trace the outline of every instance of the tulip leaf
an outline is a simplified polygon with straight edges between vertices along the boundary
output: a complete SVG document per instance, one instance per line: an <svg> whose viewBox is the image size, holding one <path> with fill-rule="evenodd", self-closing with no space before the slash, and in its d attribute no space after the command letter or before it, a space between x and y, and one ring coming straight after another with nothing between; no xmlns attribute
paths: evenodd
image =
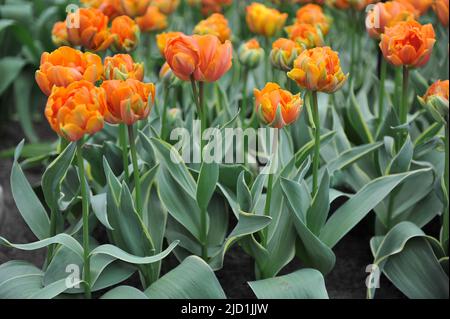
<svg viewBox="0 0 450 319"><path fill-rule="evenodd" d="M196 195L198 206L202 209L206 211L207 207L215 191L219 176L219 166L216 162L210 163L203 162L201 167L200 172L198 179Z"/></svg>
<svg viewBox="0 0 450 319"><path fill-rule="evenodd" d="M137 300L140 299L149 299L143 292L133 287L129 286L119 286L104 294L100 299L133 299Z"/></svg>
<svg viewBox="0 0 450 319"><path fill-rule="evenodd" d="M22 69L26 65L26 61L21 58L15 57L3 57L0 61L0 74L2 74L2 80L0 83L0 97L4 93L7 88L11 85L18 76Z"/></svg>

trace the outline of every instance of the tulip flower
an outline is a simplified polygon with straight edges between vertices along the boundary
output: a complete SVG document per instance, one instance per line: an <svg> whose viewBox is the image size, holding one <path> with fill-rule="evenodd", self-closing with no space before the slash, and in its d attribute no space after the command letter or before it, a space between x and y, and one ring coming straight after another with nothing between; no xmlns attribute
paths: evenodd
<svg viewBox="0 0 450 319"><path fill-rule="evenodd" d="M146 83L133 79L128 79L124 81L116 80L108 80L103 82L101 87L105 90L107 98L107 104L108 112L105 116L105 120L109 123L114 124L123 123L127 125L131 125L138 121L146 118L149 114L153 105L155 97L155 86L151 83Z"/></svg>
<svg viewBox="0 0 450 319"><path fill-rule="evenodd" d="M144 77L144 67L142 63L135 63L130 55L126 54L117 54L112 57L105 57L104 67L105 71L104 78L107 80L125 80L129 78L137 80L142 81Z"/></svg>
<svg viewBox="0 0 450 319"><path fill-rule="evenodd" d="M156 35L156 42L159 50L162 56L164 56L164 53L168 40L184 34L181 32L164 32L166 33L161 33Z"/></svg>
<svg viewBox="0 0 450 319"><path fill-rule="evenodd" d="M72 46L81 46L89 50L96 51L104 51L111 45L114 40L108 29L108 24L109 18L100 11L101 10L90 8L82 8L78 11L80 22L80 27L67 28L68 36L68 40Z"/></svg>
<svg viewBox="0 0 450 319"><path fill-rule="evenodd" d="M222 14L216 13L206 19L199 22L195 27L193 32L196 34L203 35L209 34L217 36L220 40L223 43L231 39L231 30L229 26L228 21Z"/></svg>
<svg viewBox="0 0 450 319"><path fill-rule="evenodd" d="M239 62L244 66L249 69L253 69L257 67L261 62L264 56L264 49L260 47L259 43L256 39L252 39L242 44L239 48L238 53Z"/></svg>
<svg viewBox="0 0 450 319"><path fill-rule="evenodd" d="M423 97L418 98L420 102L430 113L436 121L446 124L448 124L449 106L449 80L443 81L438 80L429 87L426 93Z"/></svg>
<svg viewBox="0 0 450 319"><path fill-rule="evenodd" d="M111 33L114 37L114 41L112 49L117 52L129 52L134 51L139 43L140 31L138 25L129 17L124 15L115 18L112 22L111 29Z"/></svg>
<svg viewBox="0 0 450 319"><path fill-rule="evenodd" d="M166 29L168 25L167 16L160 12L159 8L154 6L149 6L147 10L143 16L135 18L139 27L142 32L151 32Z"/></svg>
<svg viewBox="0 0 450 319"><path fill-rule="evenodd" d="M303 102L299 94L295 95L292 94L288 91L282 90L278 84L274 83L267 83L265 87L262 90L254 89L255 101L255 112L263 123L272 127L279 129L296 121L299 117Z"/></svg>
<svg viewBox="0 0 450 319"><path fill-rule="evenodd" d="M49 96L45 110L45 115L52 129L59 135L70 141L78 141L86 134L91 135L101 130L104 125L104 118L107 112L105 90L96 87L91 82L82 80L74 82L65 87L53 87L52 92Z"/></svg>
<svg viewBox="0 0 450 319"><path fill-rule="evenodd" d="M286 72L292 70L294 62L299 55L304 49L301 45L294 41L284 38L280 38L274 42L272 46L272 50L270 54L270 58L272 65L278 69Z"/></svg>
<svg viewBox="0 0 450 319"><path fill-rule="evenodd" d="M433 0L394 0L401 3L412 5L417 11L418 11L419 15L424 15L430 8L432 6Z"/></svg>
<svg viewBox="0 0 450 319"><path fill-rule="evenodd" d="M269 38L274 36L280 32L284 26L288 15L285 13L281 13L275 9L269 8L260 3L255 2L246 8L247 13L246 18L247 24L251 32L261 35L265 37Z"/></svg>
<svg viewBox="0 0 450 319"><path fill-rule="evenodd" d="M318 108L318 101L317 92L333 93L342 87L348 77L343 72L341 68L338 53L327 47L319 47L303 51L294 62L294 68L288 73L288 77L297 82L299 86L306 89L311 92L312 98L312 116L314 121L315 141L314 146L313 169L313 186L312 197L316 196L318 189L318 177L320 158L320 120Z"/></svg>
<svg viewBox="0 0 450 319"><path fill-rule="evenodd" d="M150 4L150 0L120 0L120 12L121 14L129 16L131 18L135 18L139 16L143 16L145 13Z"/></svg>
<svg viewBox="0 0 450 319"><path fill-rule="evenodd" d="M443 26L448 27L449 23L449 0L434 0L432 7L438 18Z"/></svg>
<svg viewBox="0 0 450 319"><path fill-rule="evenodd" d="M67 30L66 23L65 21L61 21L55 23L52 29L52 41L57 47L64 46L69 46L70 44L68 38L68 34Z"/></svg>
<svg viewBox="0 0 450 319"><path fill-rule="evenodd" d="M158 7L159 10L166 15L169 15L176 11L180 3L180 0L152 0L151 5Z"/></svg>
<svg viewBox="0 0 450 319"><path fill-rule="evenodd" d="M204 16L208 16L214 13L222 13L224 9L224 7L229 6L232 4L233 0L187 0L188 4L191 6L197 7L200 6L201 12Z"/></svg>
<svg viewBox="0 0 450 319"><path fill-rule="evenodd" d="M309 24L318 27L321 31L323 35L328 34L330 26L330 19L324 14L322 9L319 5L313 4L307 4L299 9L296 14L296 23L305 24Z"/></svg>
<svg viewBox="0 0 450 319"><path fill-rule="evenodd" d="M121 5L120 0L81 0L81 2L85 7L90 8L94 8L99 10L111 19L121 14Z"/></svg>
<svg viewBox="0 0 450 319"><path fill-rule="evenodd" d="M304 48L306 49L323 46L324 45L324 41L322 33L319 28L311 24L299 23L294 24L294 25L286 27L285 29L290 39L300 44Z"/></svg>
<svg viewBox="0 0 450 319"><path fill-rule="evenodd" d="M391 27L401 21L413 20L418 17L418 13L414 7L407 2L403 3L396 1L390 1L386 2L380 2L374 5L374 6L368 13L366 19L366 28L369 34L372 38L379 39L381 35L385 32L385 27Z"/></svg>
<svg viewBox="0 0 450 319"><path fill-rule="evenodd" d="M101 59L98 55L86 52L86 53L65 46L59 48L51 53L45 52L41 55L40 67L35 76L37 83L44 94L49 95L52 91L53 86L62 87L66 87L75 81L84 80L94 83L102 78L103 71L103 67Z"/></svg>

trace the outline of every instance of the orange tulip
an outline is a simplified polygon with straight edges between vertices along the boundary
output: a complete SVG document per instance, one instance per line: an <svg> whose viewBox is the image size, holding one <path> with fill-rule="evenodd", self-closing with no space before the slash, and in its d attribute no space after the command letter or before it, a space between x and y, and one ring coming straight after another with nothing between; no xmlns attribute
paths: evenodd
<svg viewBox="0 0 450 319"><path fill-rule="evenodd" d="M304 49L304 48L294 41L284 38L280 38L274 42L272 46L272 50L270 54L271 63L275 67L283 71L289 71L293 68L293 64L295 60Z"/></svg>
<svg viewBox="0 0 450 319"><path fill-rule="evenodd" d="M275 9L269 8L260 3L253 3L245 9L247 10L246 18L247 24L251 32L268 37L272 37L281 31L286 21L288 14L282 13Z"/></svg>
<svg viewBox="0 0 450 319"><path fill-rule="evenodd" d="M152 0L151 5L158 7L159 10L163 13L167 15L169 15L176 11L180 3L180 0Z"/></svg>
<svg viewBox="0 0 450 319"><path fill-rule="evenodd" d="M101 130L104 125L104 116L107 111L106 106L106 96L104 90L96 87L91 82L85 81L78 81L70 84L67 88L63 87L54 87L51 94L48 99L45 110L45 115L52 129L59 135L71 141L77 141L87 134L91 135Z"/></svg>
<svg viewBox="0 0 450 319"><path fill-rule="evenodd" d="M222 13L224 9L224 7L228 6L232 4L232 0L189 0L191 6L192 5L201 5L201 11L204 16L207 16L213 13Z"/></svg>
<svg viewBox="0 0 450 319"><path fill-rule="evenodd" d="M432 4L433 0L394 0L402 3L412 5L419 13L419 15L422 15L426 13L430 8Z"/></svg>
<svg viewBox="0 0 450 319"><path fill-rule="evenodd" d="M421 67L427 63L431 55L433 47L436 41L433 27L431 24L423 25L413 20L398 23L392 27L385 28L385 33L381 35L380 47L385 59L395 66Z"/></svg>
<svg viewBox="0 0 450 319"><path fill-rule="evenodd" d="M254 69L260 64L264 57L264 49L261 48L259 42L255 39L251 39L241 45L238 51L238 56L240 63L250 69Z"/></svg>
<svg viewBox="0 0 450 319"><path fill-rule="evenodd" d="M105 120L109 123L114 124L123 123L127 125L131 125L138 121L146 118L149 114L153 105L155 97L155 86L151 83L144 83L140 81L132 79L128 79L124 81L116 80L110 80L102 82L102 88L105 90L107 98L107 107L109 112L105 116Z"/></svg>
<svg viewBox="0 0 450 319"><path fill-rule="evenodd" d="M342 87L348 77L349 76L344 74L341 68L338 53L327 47L320 47L316 48L310 49L301 53L294 63L294 68L288 73L288 77L297 82L298 85L310 91L318 91L328 93L333 93Z"/></svg>
<svg viewBox="0 0 450 319"><path fill-rule="evenodd" d="M144 65L141 63L134 63L133 59L130 55L126 54L117 54L112 57L106 57L104 62L105 76L104 76L106 80L125 80L129 78L137 80L142 81L144 77Z"/></svg>
<svg viewBox="0 0 450 319"><path fill-rule="evenodd" d="M449 105L449 80L442 81L438 80L438 81L432 84L429 88L424 96L419 98L420 103L427 109L436 121L443 123L448 125Z"/></svg>
<svg viewBox="0 0 450 319"><path fill-rule="evenodd" d="M44 52L41 57L40 66L39 70L35 74L36 81L44 94L49 95L51 93L53 86L62 87L66 87L75 81L84 80L94 83L102 78L103 68L101 59L98 55L86 52L84 53L69 47L64 46L50 53Z"/></svg>
<svg viewBox="0 0 450 319"><path fill-rule="evenodd" d="M144 16L136 18L136 21L139 27L142 32L149 32L161 30L167 28L168 23L167 16L160 12L158 8L154 6L149 6Z"/></svg>
<svg viewBox="0 0 450 319"><path fill-rule="evenodd" d="M68 35L68 39L72 46L81 46L89 50L96 51L104 51L110 46L113 41L113 38L108 29L108 17L101 12L100 10L91 8L82 8L78 11L80 18L80 28L67 28Z"/></svg>
<svg viewBox="0 0 450 319"><path fill-rule="evenodd" d="M60 22L56 22L53 27L52 30L52 41L57 47L69 45L68 36L65 20Z"/></svg>
<svg viewBox="0 0 450 319"><path fill-rule="evenodd" d="M295 95L286 90L282 90L278 84L274 83L267 83L265 87L261 91L257 89L254 90L255 100L255 110L263 123L275 128L281 128L294 122L298 119L303 103L303 101L299 94Z"/></svg>
<svg viewBox="0 0 450 319"><path fill-rule="evenodd" d="M194 33L202 35L209 34L217 36L221 41L223 43L231 38L231 30L229 26L228 21L222 14L216 13L206 19L201 21L196 25L194 29Z"/></svg>
<svg viewBox="0 0 450 319"><path fill-rule="evenodd" d="M117 52L130 52L135 50L139 42L140 32L138 25L129 17L124 15L115 18L112 22L111 29L111 33L114 37L113 50Z"/></svg>
<svg viewBox="0 0 450 319"><path fill-rule="evenodd" d="M164 51L168 41L170 41L168 40L184 34L181 32L164 32L166 33L161 33L156 35L156 42L159 50L162 56L164 56Z"/></svg>
<svg viewBox="0 0 450 319"><path fill-rule="evenodd" d="M312 25L318 27L321 31L324 36L329 32L330 24L330 19L324 14L322 9L319 5L313 4L307 4L299 9L296 14L297 23L303 23Z"/></svg>
<svg viewBox="0 0 450 319"><path fill-rule="evenodd" d="M418 17L418 13L414 7L408 3L403 3L395 1L389 1L384 3L382 2L375 4L373 8L368 13L366 19L366 28L370 36L374 38L378 39L384 31L386 27L390 27L401 21L413 20Z"/></svg>
<svg viewBox="0 0 450 319"><path fill-rule="evenodd" d="M150 0L120 0L120 13L128 16L132 18L133 18L144 15L146 12L150 4Z"/></svg>
<svg viewBox="0 0 450 319"><path fill-rule="evenodd" d="M449 0L434 0L432 8L438 17L438 18L443 26L448 26L449 24Z"/></svg>
<svg viewBox="0 0 450 319"><path fill-rule="evenodd" d="M81 2L85 7L98 9L110 18L113 18L119 15L120 15L121 10L121 6L120 1L122 0L81 0Z"/></svg>
<svg viewBox="0 0 450 319"><path fill-rule="evenodd" d="M182 35L169 40L165 49L165 57L172 70L176 76L185 81L192 79L204 82L215 82L232 67L232 50L231 41L226 41L223 45L216 36L208 35L198 35L188 36Z"/></svg>
<svg viewBox="0 0 450 319"><path fill-rule="evenodd" d="M290 39L298 43L306 49L310 48L319 47L324 45L324 41L323 36L319 28L309 24L301 23L297 23L293 25L285 28L285 29Z"/></svg>

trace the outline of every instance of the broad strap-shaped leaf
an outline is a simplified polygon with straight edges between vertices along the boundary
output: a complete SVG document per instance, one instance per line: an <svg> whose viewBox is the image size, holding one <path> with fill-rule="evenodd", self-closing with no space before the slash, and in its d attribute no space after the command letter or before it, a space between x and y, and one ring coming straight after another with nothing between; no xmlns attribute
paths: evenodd
<svg viewBox="0 0 450 319"><path fill-rule="evenodd" d="M177 267L165 275L146 290L145 293L150 299L225 299L226 297L224 292L212 269L200 258L195 256L192 256L187 258Z"/></svg>
<svg viewBox="0 0 450 319"><path fill-rule="evenodd" d="M140 299L148 299L148 297L141 291L133 287L129 286L119 286L104 294L100 299L131 299L135 300Z"/></svg>
<svg viewBox="0 0 450 319"><path fill-rule="evenodd" d="M211 199L215 191L219 176L219 166L216 162L210 163L203 162L200 171L197 184L196 197L198 205L201 209L206 210Z"/></svg>
<svg viewBox="0 0 450 319"><path fill-rule="evenodd" d="M328 299L328 294L325 285L324 279L321 273L314 269L301 269L288 275L251 282L248 283L258 299Z"/></svg>

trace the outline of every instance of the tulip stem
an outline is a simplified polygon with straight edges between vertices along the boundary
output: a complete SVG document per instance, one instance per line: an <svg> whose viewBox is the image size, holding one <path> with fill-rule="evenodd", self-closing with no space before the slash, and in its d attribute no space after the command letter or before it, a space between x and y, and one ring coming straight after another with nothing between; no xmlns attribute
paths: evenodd
<svg viewBox="0 0 450 319"><path fill-rule="evenodd" d="M271 202L272 196L273 184L274 172L272 172L272 167L270 167L269 172L267 187L267 191L266 196L264 212L265 216L270 216ZM272 145L272 158L269 164L271 166L272 166L276 156L276 152L278 151L279 137L279 132L277 128L274 133ZM264 228L262 233L263 235L263 247L267 247L269 234L268 233L268 228Z"/></svg>
<svg viewBox="0 0 450 319"><path fill-rule="evenodd" d="M84 264L83 275L85 290L85 297L90 300L91 296L91 290L90 267L90 255L89 232L89 207L88 198L89 196L87 188L87 183L85 178L85 174L84 161L82 154L82 148L83 142L80 140L77 145L77 155L79 174L80 181L81 187L82 209L83 235L83 260Z"/></svg>
<svg viewBox="0 0 450 319"><path fill-rule="evenodd" d="M387 71L387 65L386 61L382 56L381 60L380 71L380 84L379 99L378 120L378 124L381 125L384 115L384 107L385 87L385 83Z"/></svg>
<svg viewBox="0 0 450 319"><path fill-rule="evenodd" d="M142 208L141 191L140 176L138 162L136 146L134 132L133 127L132 125L128 125L128 131L130 146L132 160L133 170L135 189L135 193L136 207L138 214L138 215L142 217Z"/></svg>
<svg viewBox="0 0 450 319"><path fill-rule="evenodd" d="M408 109L409 109L408 102L408 94L409 74L409 70L407 66L403 66L403 78L402 89L401 102L399 114L400 120L400 124L403 125L407 123ZM407 129L404 130L406 131L400 133L400 138L398 142L397 149L398 151L401 148L405 140L408 133Z"/></svg>
<svg viewBox="0 0 450 319"><path fill-rule="evenodd" d="M167 125L167 117L168 101L168 97L170 90L168 86L165 86L164 89L164 97L163 104L164 102L163 111L161 122L161 138L166 141L167 135L166 129Z"/></svg>
<svg viewBox="0 0 450 319"><path fill-rule="evenodd" d="M270 38L268 37L264 37L265 41L266 54L265 55L265 82L269 82L271 81L270 76L270 69L271 65L270 58L270 54L267 54L271 51L270 44Z"/></svg>
<svg viewBox="0 0 450 319"><path fill-rule="evenodd" d="M320 159L320 117L318 109L318 101L317 92L313 90L312 94L313 106L312 112L315 128L314 132L315 134L314 150L313 167L313 186L312 197L314 198L318 190L318 175Z"/></svg>
<svg viewBox="0 0 450 319"><path fill-rule="evenodd" d="M125 178L126 181L129 181L129 168L128 153L127 136L127 132L126 125L124 124L120 124L119 127L119 143L122 150L122 159Z"/></svg>
<svg viewBox="0 0 450 319"><path fill-rule="evenodd" d="M247 96L248 80L249 72L248 68L244 66L243 69L243 79L244 83L243 84L242 97L242 101L241 120L244 127L245 125L245 121L247 114Z"/></svg>
<svg viewBox="0 0 450 319"><path fill-rule="evenodd" d="M400 115L401 103L401 94L402 72L401 68L395 68L395 96L394 96L397 115Z"/></svg>

